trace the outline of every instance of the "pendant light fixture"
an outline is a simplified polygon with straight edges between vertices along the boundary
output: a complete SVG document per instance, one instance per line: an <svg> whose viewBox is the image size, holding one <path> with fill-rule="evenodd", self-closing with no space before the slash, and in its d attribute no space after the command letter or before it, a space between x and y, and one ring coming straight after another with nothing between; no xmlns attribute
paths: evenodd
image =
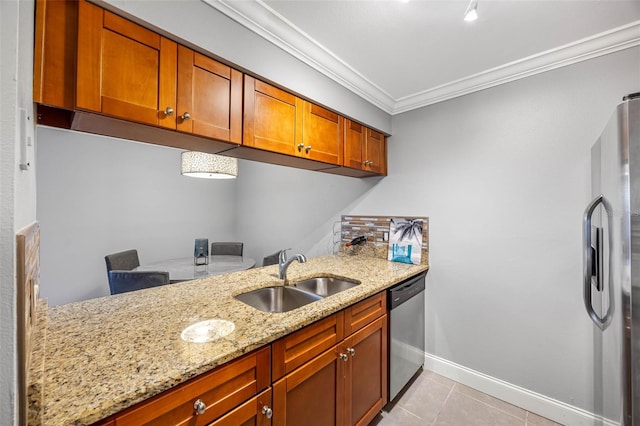
<svg viewBox="0 0 640 426"><path fill-rule="evenodd" d="M181 154L181 174L185 176L213 179L232 179L237 177L238 171L237 158L193 151L186 151Z"/></svg>
<svg viewBox="0 0 640 426"><path fill-rule="evenodd" d="M477 8L478 4L478 0L470 0L469 4L464 14L464 20L468 22L474 21L478 19Z"/></svg>

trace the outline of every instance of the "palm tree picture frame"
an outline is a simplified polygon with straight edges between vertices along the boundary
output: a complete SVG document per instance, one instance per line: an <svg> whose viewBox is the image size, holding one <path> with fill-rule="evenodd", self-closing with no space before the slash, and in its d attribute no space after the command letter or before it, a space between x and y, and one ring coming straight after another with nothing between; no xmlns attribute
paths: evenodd
<svg viewBox="0 0 640 426"><path fill-rule="evenodd" d="M423 229L424 223L423 219L395 218L390 219L388 260L404 263L415 264L420 264L422 251Z"/></svg>

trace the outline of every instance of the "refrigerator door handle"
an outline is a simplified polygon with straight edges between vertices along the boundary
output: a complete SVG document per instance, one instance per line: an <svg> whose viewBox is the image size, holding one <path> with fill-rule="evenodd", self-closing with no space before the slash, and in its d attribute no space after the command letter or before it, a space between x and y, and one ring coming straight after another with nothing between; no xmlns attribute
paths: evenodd
<svg viewBox="0 0 640 426"><path fill-rule="evenodd" d="M608 268L609 273L607 278L609 293L609 304L606 314L602 317L598 316L592 305L592 295L591 284L593 271L603 271L602 265L596 266L593 262L598 262L601 257L597 252L592 245L591 230L592 216L596 208L601 204L605 209L608 220L608 227L610 233L612 228L612 213L610 205L603 195L599 195L589 204L585 210L583 221L583 277L584 281L583 286L583 298L586 310L592 320L601 330L605 330L611 322L613 315L612 276L612 269L610 264ZM608 239L609 249L609 253L611 253L611 238ZM611 262L610 254L606 261ZM600 283L600 289L605 288Z"/></svg>

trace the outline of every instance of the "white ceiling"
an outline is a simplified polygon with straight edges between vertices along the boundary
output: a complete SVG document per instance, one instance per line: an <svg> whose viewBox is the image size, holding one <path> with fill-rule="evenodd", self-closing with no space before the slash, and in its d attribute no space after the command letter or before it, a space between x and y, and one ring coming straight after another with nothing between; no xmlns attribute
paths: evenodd
<svg viewBox="0 0 640 426"><path fill-rule="evenodd" d="M395 114L538 73L640 44L640 0L478 0L478 21L466 23L462 17L469 1L459 0L250 0L202 0L389 113Z"/></svg>

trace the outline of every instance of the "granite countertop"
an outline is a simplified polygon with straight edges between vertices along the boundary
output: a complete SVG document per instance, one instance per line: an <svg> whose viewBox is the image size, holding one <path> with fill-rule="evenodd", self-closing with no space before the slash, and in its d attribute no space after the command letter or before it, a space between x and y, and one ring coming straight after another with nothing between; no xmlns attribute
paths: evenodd
<svg viewBox="0 0 640 426"><path fill-rule="evenodd" d="M30 401L29 419L31 425L87 425L109 416L331 314L429 268L425 265L410 265L367 257L340 254L308 259L306 264L292 263L288 271L288 279L294 281L316 276L336 276L360 280L361 285L286 313L264 313L236 300L233 296L257 288L282 284L277 277L277 265L84 301L56 307L44 307L40 313L36 334L38 341L30 371L29 395ZM231 334L209 343L187 343L180 338L183 328L206 319L223 319L235 323L235 329Z"/></svg>

